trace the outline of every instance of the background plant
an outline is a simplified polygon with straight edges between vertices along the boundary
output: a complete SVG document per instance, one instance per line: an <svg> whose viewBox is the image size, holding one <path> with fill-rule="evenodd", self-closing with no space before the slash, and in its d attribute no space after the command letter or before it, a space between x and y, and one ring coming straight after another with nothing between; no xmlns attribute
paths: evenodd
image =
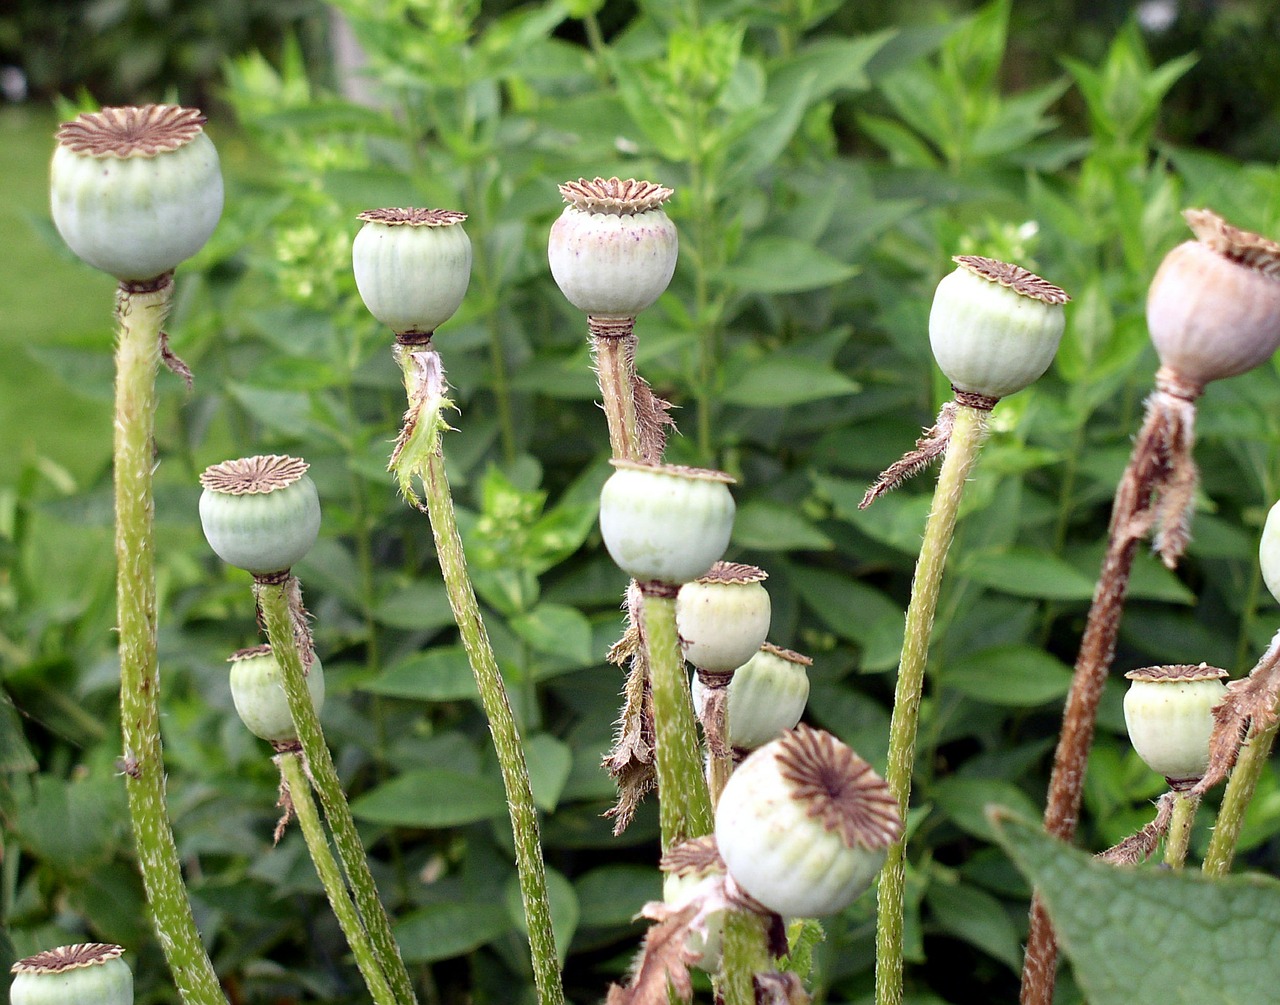
<svg viewBox="0 0 1280 1005"><path fill-rule="evenodd" d="M208 463L252 451L305 453L326 506L322 541L301 566L330 690L324 722L413 973L432 1001L507 1000L528 971L498 777L421 519L399 503L384 468L404 398L383 334L358 303L347 256L363 208L417 204L465 210L477 260L470 294L441 344L463 416L448 453L471 570L528 745L570 998L591 1001L625 965L640 932L630 915L659 891L653 805L617 840L603 819L613 788L600 769L623 680L602 658L622 628L617 603L625 583L595 538L595 496L609 469L581 319L563 300L546 269L546 238L565 178L617 174L668 183L683 250L671 292L638 320L640 371L679 407L669 458L726 468L740 478L733 557L768 569L775 641L814 656L809 721L833 731L881 770L903 612L928 497L927 479L856 511L869 480L908 447L948 395L930 362L924 324L933 288L958 252L1018 262L1063 285L1075 298L1055 368L1033 388L1003 402L965 504L940 607L919 743L908 888L907 983L914 1001L1013 1000L1028 890L980 812L992 800L1038 817L1061 703L1098 563L1111 496L1155 366L1141 310L1154 265L1185 234L1178 210L1208 204L1234 223L1274 237L1280 230L1277 169L1189 145L1181 84L1200 69L1131 25L1113 33L1086 22L1066 45L1045 44L1001 3L962 17L859 24L852 9L646 2L633 11L554 3L518 6L342 3L367 52L377 106L350 105L309 72L300 43L226 63L221 99L235 116L213 124L233 182L224 223L185 277L169 331L197 378L194 393L162 379L157 480L169 792L194 899L217 966L240 1000L361 998L296 832L271 851L276 772L231 712L224 657L257 638L242 576L208 557L196 521L197 475ZM111 436L105 423L14 460L2 486L4 726L0 735L5 842L0 915L14 957L87 934L133 947L141 1000L165 1000L162 963L146 932L124 832L113 711L109 474L91 441ZM1274 369L1211 386L1199 409L1197 459L1204 478L1191 546L1176 578L1144 554L1135 573L1116 668L1202 660L1242 673L1273 631L1257 571L1255 538L1279 490ZM1081 844L1106 848L1147 821L1162 783L1126 748L1118 683L1108 691L1088 781ZM108 339L103 324L77 344L28 339L29 372L86 415L109 390ZM867 897L831 924L815 953L814 988L829 1001L860 1001L871 993L872 905ZM1280 786L1269 771L1246 823L1241 855L1247 865L1275 872ZM47 305L33 333L60 325Z"/></svg>

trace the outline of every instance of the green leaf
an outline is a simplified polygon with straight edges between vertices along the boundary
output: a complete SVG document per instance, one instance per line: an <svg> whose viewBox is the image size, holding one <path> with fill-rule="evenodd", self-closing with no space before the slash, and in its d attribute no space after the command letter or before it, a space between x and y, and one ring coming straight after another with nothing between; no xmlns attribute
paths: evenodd
<svg viewBox="0 0 1280 1005"><path fill-rule="evenodd" d="M594 663L591 624L584 614L573 608L556 604L542 603L526 614L511 618L509 622L511 629L536 652L567 658L579 667Z"/></svg>
<svg viewBox="0 0 1280 1005"><path fill-rule="evenodd" d="M1094 590L1094 580L1067 562L1047 552L1028 547L1016 547L1006 550L971 553L961 561L957 573L994 590L1016 596L1068 601L1091 600Z"/></svg>
<svg viewBox="0 0 1280 1005"><path fill-rule="evenodd" d="M1062 946L1090 1005L1203 1005L1207 1003L1253 1003L1273 1000L1280 980L1280 882L1259 874L1210 880L1199 873L1113 867L1045 835L1039 827L1001 812L992 814L995 838L1042 894Z"/></svg>
<svg viewBox="0 0 1280 1005"><path fill-rule="evenodd" d="M1129 599L1155 600L1170 603L1192 605L1196 603L1196 594L1183 583L1174 572L1165 567L1149 547L1140 547L1133 561L1127 593ZM1065 558L1084 575L1095 576L1100 568L1105 550L1105 541L1085 547L1069 549ZM1193 527L1193 531L1200 531L1199 521Z"/></svg>
<svg viewBox="0 0 1280 1005"><path fill-rule="evenodd" d="M433 904L411 913L395 925L394 932L405 962L411 964L428 963L466 954L498 938L513 927L506 905L483 901Z"/></svg>
<svg viewBox="0 0 1280 1005"><path fill-rule="evenodd" d="M941 812L948 817L964 832L987 841L994 841L994 831L985 814L985 807L992 803L1009 808L1030 819L1038 818L1041 810L1023 791L1011 782L993 779L952 776L935 785L929 792L929 798Z"/></svg>
<svg viewBox="0 0 1280 1005"><path fill-rule="evenodd" d="M24 738L21 721L10 699L0 692L0 774L15 772L33 772L37 770L38 764Z"/></svg>
<svg viewBox="0 0 1280 1005"><path fill-rule="evenodd" d="M904 626L904 612L891 600L878 590L847 576L819 569L796 567L788 572L801 596L831 630L841 637L853 640L863 647L862 669L869 671L887 669L896 665L900 652Z"/></svg>
<svg viewBox="0 0 1280 1005"><path fill-rule="evenodd" d="M547 890L558 957L562 966L567 955L568 949L579 923L579 906L575 891L571 883L558 871L548 868L546 872ZM514 874L505 888L505 899L509 917L521 932L527 933L527 924L518 879Z"/></svg>
<svg viewBox="0 0 1280 1005"><path fill-rule="evenodd" d="M793 507L769 501L755 500L745 503L736 513L732 536L733 542L741 547L765 551L828 550L834 546L832 540L810 523Z"/></svg>
<svg viewBox="0 0 1280 1005"><path fill-rule="evenodd" d="M1011 644L987 648L967 655L954 663L945 665L941 678L942 684L970 697L990 704L1029 707L1042 704L1066 695L1071 683L1071 670L1059 660L1042 650L1026 645Z"/></svg>
<svg viewBox="0 0 1280 1005"><path fill-rule="evenodd" d="M535 804L541 809L551 813L556 809L572 768L573 759L571 750L565 743L546 733L530 736L524 743L524 754Z"/></svg>
<svg viewBox="0 0 1280 1005"><path fill-rule="evenodd" d="M362 685L361 690L393 697L427 701L453 701L478 698L478 694L473 673L465 650L461 645L434 648L425 652L413 655L394 664L378 677Z"/></svg>
<svg viewBox="0 0 1280 1005"><path fill-rule="evenodd" d="M423 632L434 632L453 623L453 617L444 585L438 581L416 581L399 588L393 593L379 600L374 609L374 616L383 624L391 627Z"/></svg>
<svg viewBox="0 0 1280 1005"><path fill-rule="evenodd" d="M580 925L584 928L628 925L644 903L651 900L661 899L662 889L660 874L652 868L635 865L620 864L603 866L587 872L576 881L575 886L580 909Z"/></svg>
<svg viewBox="0 0 1280 1005"><path fill-rule="evenodd" d="M932 496L899 492L883 496L865 510L857 508L868 487L868 482L855 482L823 475L814 476L814 483L820 495L829 500L835 515L853 526L873 540L912 556L918 555L927 517L932 504Z"/></svg>
<svg viewBox="0 0 1280 1005"><path fill-rule="evenodd" d="M360 819L385 825L421 828L445 828L503 816L506 812L505 792L496 779L437 768L406 772L359 797L352 803L352 813Z"/></svg>
<svg viewBox="0 0 1280 1005"><path fill-rule="evenodd" d="M723 400L741 406L759 408L777 408L856 393L861 388L857 382L821 363L791 355L775 354L769 357L746 363L733 362L725 369Z"/></svg>
<svg viewBox="0 0 1280 1005"><path fill-rule="evenodd" d="M857 273L857 268L840 261L805 241L786 236L759 236L746 244L743 256L724 270L720 277L744 292L759 294L791 293L831 286L849 279Z"/></svg>
<svg viewBox="0 0 1280 1005"><path fill-rule="evenodd" d="M1020 972L1023 959L1018 932L1000 900L980 888L964 883L947 883L934 880L928 887L925 898L936 924L949 933L976 946L1007 965L1016 972Z"/></svg>

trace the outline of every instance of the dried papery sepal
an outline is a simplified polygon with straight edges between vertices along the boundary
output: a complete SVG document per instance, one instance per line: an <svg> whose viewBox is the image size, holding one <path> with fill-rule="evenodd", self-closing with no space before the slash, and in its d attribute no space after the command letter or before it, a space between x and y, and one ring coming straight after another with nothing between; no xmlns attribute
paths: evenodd
<svg viewBox="0 0 1280 1005"><path fill-rule="evenodd" d="M1203 777L1210 763L1210 743L1214 728L1214 709L1225 698L1227 671L1203 663L1195 665L1164 665L1140 668L1124 675L1132 682L1124 698L1124 714L1131 742L1136 752L1151 769L1166 777L1174 789L1188 789Z"/></svg>
<svg viewBox="0 0 1280 1005"><path fill-rule="evenodd" d="M205 536L214 552L229 564L259 576L284 573L305 555L318 537L321 518L319 498L304 461L283 455L263 455L237 459L210 466L199 478L204 489L200 501L200 517Z"/></svg>
<svg viewBox="0 0 1280 1005"><path fill-rule="evenodd" d="M682 651L687 662L704 670L725 672L734 670L748 661L766 640L770 626L771 600L763 584L768 574L753 566L720 561L697 580L683 585L677 598L676 613Z"/></svg>
<svg viewBox="0 0 1280 1005"><path fill-rule="evenodd" d="M1133 669L1125 673L1125 678L1131 681L1162 683L1173 683L1206 680L1220 680L1230 676L1227 670L1202 662L1198 664L1178 664L1156 665Z"/></svg>
<svg viewBox="0 0 1280 1005"><path fill-rule="evenodd" d="M58 947L20 960L10 968L14 978L10 988L10 1005L133 1005L133 975L122 959L123 949L115 944L89 943Z"/></svg>
<svg viewBox="0 0 1280 1005"><path fill-rule="evenodd" d="M268 644L238 651L228 659L232 666L229 678L234 707L246 728L257 737L278 744L297 740L297 734L284 689L283 671ZM309 663L304 662L304 673L312 707L318 715L324 706L325 686L323 666L313 655Z"/></svg>
<svg viewBox="0 0 1280 1005"><path fill-rule="evenodd" d="M588 213L604 213L620 215L632 215L661 208L673 194L673 189L645 180L596 177L590 180L582 178L560 184L559 189L565 202L574 208Z"/></svg>
<svg viewBox="0 0 1280 1005"><path fill-rule="evenodd" d="M888 847L900 837L903 828L896 801L885 783L863 759L829 733L801 726L751 754L730 777L717 807L715 833L719 850L734 881L769 910L788 916L816 916L840 911L868 888L884 862Z"/></svg>
<svg viewBox="0 0 1280 1005"><path fill-rule="evenodd" d="M1147 316L1150 335L1162 364L1186 381L1199 386L1248 371L1271 357L1280 345L1280 243L1230 225L1209 209L1190 209L1183 214L1197 238L1174 247L1162 261L1148 291Z"/></svg>
<svg viewBox="0 0 1280 1005"><path fill-rule="evenodd" d="M51 166L50 205L54 223L69 247L85 262L129 284L153 283L196 253L208 240L220 217L223 204L223 186L217 152L202 127L205 121L199 110L170 105L109 108L84 114L60 127Z"/></svg>
<svg viewBox="0 0 1280 1005"><path fill-rule="evenodd" d="M725 685L728 727L726 743L735 750L752 750L776 738L799 723L808 699L810 686L807 670L813 662L810 657L766 642L752 658L735 670ZM692 682L692 698L701 718L706 719L710 688L700 672Z"/></svg>
<svg viewBox="0 0 1280 1005"><path fill-rule="evenodd" d="M468 216L465 212L436 208L405 207L390 207L364 211L358 214L357 219L363 222L376 223L389 226L436 227L444 227L465 222Z"/></svg>

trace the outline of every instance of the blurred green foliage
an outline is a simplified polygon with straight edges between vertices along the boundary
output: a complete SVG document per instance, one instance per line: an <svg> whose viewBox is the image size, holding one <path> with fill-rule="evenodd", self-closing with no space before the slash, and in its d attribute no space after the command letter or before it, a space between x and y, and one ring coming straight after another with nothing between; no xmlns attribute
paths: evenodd
<svg viewBox="0 0 1280 1005"><path fill-rule="evenodd" d="M405 401L387 334L363 311L349 269L357 212L378 206L419 205L465 210L476 259L468 300L437 337L461 413L444 442L475 582L528 745L572 1000L595 1001L637 945L636 908L658 893L653 806L618 840L602 817L613 791L598 762L608 743L622 678L602 657L619 633L623 578L601 549L593 520L608 449L580 317L563 301L546 268L546 234L561 205L556 183L581 176L646 177L672 186L682 256L670 292L638 321L640 371L679 407L670 460L725 468L739 478L733 558L764 566L775 612L771 640L814 656L810 718L882 765L904 606L931 486L927 475L860 512L867 481L910 446L948 394L924 337L932 290L956 253L982 254L1026 265L1073 294L1063 348L1045 379L1001 404L966 503L939 611L920 735L908 891L908 989L911 1002L1014 1000L1029 891L982 813L991 801L1038 816L1067 682L1102 548L1111 496L1156 367L1142 318L1146 287L1163 253L1189 236L1178 210L1207 204L1247 229L1280 234L1280 172L1172 140L1165 103L1198 64L1187 50L1157 60L1133 23L1075 51L1046 41L1034 79L1010 79L1010 57L1038 35L999 1L966 16L849 27L850 11L828 1L645 0L623 17L589 0L550 0L497 12L465 0L345 0L337 5L365 49L374 102L355 105L314 80L298 43L228 61L219 98L235 115L227 212L209 248L181 272L171 343L197 373L194 393L164 375L157 432L162 666L170 801L200 923L235 1002L363 999L297 833L270 847L277 779L267 751L233 717L224 658L257 638L247 576L219 566L199 536L196 475L205 465L243 454L289 452L308 458L326 510L322 542L300 567L330 688L324 721L408 958L429 1002L532 1001L501 787L421 516L396 499L385 465ZM129 946L143 1002L171 1000L133 871L116 758L109 471L81 469L54 483L32 461L0 499L2 663L0 814L6 822L0 905L7 954L93 937ZM1280 378L1272 367L1210 387L1200 407L1197 453L1203 479L1190 552L1176 576L1145 555L1136 568L1116 668L1202 660L1244 672L1277 626L1254 557L1263 514L1280 492ZM1117 682L1108 690L1087 784L1081 843L1101 849L1146 823L1162 785L1126 747ZM867 897L827 925L811 971L818 1000L869 1000L874 906ZM1265 777L1244 838L1250 865L1280 868L1280 779ZM108 387L111 367L102 343L32 364Z"/></svg>

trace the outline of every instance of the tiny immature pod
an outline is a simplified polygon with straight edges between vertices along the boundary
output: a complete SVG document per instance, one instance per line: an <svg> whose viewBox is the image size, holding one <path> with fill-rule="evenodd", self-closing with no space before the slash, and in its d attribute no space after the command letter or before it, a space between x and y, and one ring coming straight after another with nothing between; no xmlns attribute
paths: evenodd
<svg viewBox="0 0 1280 1005"><path fill-rule="evenodd" d="M115 945L96 943L63 946L22 959L11 967L14 977L10 990L10 1005L132 1005L134 999L132 973L122 958L123 949Z"/></svg>
<svg viewBox="0 0 1280 1005"><path fill-rule="evenodd" d="M775 739L798 724L804 712L810 691L807 668L814 662L810 657L766 642L753 657L735 670L727 685L728 745L737 750L753 750ZM700 713L709 689L696 674L691 685L694 704Z"/></svg>
<svg viewBox="0 0 1280 1005"><path fill-rule="evenodd" d="M204 489L200 501L200 518L208 544L224 562L260 577L286 572L308 552L318 537L321 518L317 489L307 473L307 462L283 455L262 455L231 460L207 468L199 479Z"/></svg>
<svg viewBox="0 0 1280 1005"><path fill-rule="evenodd" d="M278 744L298 740L283 683L283 671L268 644L238 651L231 656L230 688L236 712L248 730L259 738ZM325 695L324 672L320 661L313 657L310 665L305 668L306 684L313 708L318 716L323 707Z"/></svg>
<svg viewBox="0 0 1280 1005"><path fill-rule="evenodd" d="M1165 777L1174 789L1186 788L1203 777L1210 762L1210 743L1215 723L1213 710L1225 697L1227 671L1201 663L1197 665L1169 665L1145 667L1125 673L1131 684L1124 698L1124 713L1131 744L1148 767Z"/></svg>
<svg viewBox="0 0 1280 1005"><path fill-rule="evenodd" d="M223 207L223 185L217 152L202 127L206 120L199 110L172 105L148 105L139 107L117 107L84 114L60 127L51 166L51 211L55 226L70 248L88 264L125 282L144 283L170 272L201 249L214 231Z"/></svg>

